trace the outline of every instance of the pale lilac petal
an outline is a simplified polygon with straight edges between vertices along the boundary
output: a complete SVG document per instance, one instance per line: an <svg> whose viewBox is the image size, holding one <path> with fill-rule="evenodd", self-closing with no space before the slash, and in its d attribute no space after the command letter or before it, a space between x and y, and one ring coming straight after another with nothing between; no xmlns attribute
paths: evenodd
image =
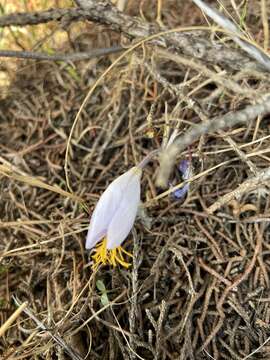
<svg viewBox="0 0 270 360"><path fill-rule="evenodd" d="M174 191L173 194L176 199L181 199L185 196L189 189L189 183L186 184L182 187Z"/></svg>
<svg viewBox="0 0 270 360"><path fill-rule="evenodd" d="M96 206L92 215L86 241L86 249L91 249L106 235L108 227L120 204L123 196L124 190L129 182L132 175L131 169L125 173L114 180L107 188L101 196Z"/></svg>
<svg viewBox="0 0 270 360"><path fill-rule="evenodd" d="M179 165L178 168L181 173L184 180L187 180L189 176L190 168L190 162L187 160L182 160Z"/></svg>
<svg viewBox="0 0 270 360"><path fill-rule="evenodd" d="M87 249L91 249L92 248L102 239L106 236L107 229L103 229L98 233L94 233L96 232L92 231L93 226L91 224L90 226L87 233L85 248Z"/></svg>
<svg viewBox="0 0 270 360"><path fill-rule="evenodd" d="M135 220L138 208L140 201L140 183L141 171L137 168L133 168L133 174L128 184L125 189L122 200L108 228L107 237L107 249L113 249L119 246L125 240L132 228Z"/></svg>
<svg viewBox="0 0 270 360"><path fill-rule="evenodd" d="M178 166L178 170L180 171L183 180L188 180L192 175L192 169L191 162L188 160L182 160ZM186 194L189 190L190 184L188 183L182 187L174 191L173 192L173 197L176 199L182 199Z"/></svg>

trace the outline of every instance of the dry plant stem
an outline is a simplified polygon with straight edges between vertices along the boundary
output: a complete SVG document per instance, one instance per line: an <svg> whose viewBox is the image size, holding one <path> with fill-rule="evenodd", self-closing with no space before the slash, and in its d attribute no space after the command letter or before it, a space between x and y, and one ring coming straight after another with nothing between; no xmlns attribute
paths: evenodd
<svg viewBox="0 0 270 360"><path fill-rule="evenodd" d="M83 19L87 19L88 15L88 12L78 8L69 8L67 9L52 9L44 11L31 12L23 13L14 13L9 15L5 15L0 17L0 27L13 26L19 26L34 25L51 22L52 21L60 21L65 20L63 21L68 22L78 21Z"/></svg>
<svg viewBox="0 0 270 360"><path fill-rule="evenodd" d="M136 333L137 323L136 319L138 318L138 313L139 309L138 304L138 288L139 290L138 281L138 273L140 262L139 252L140 248L139 243L139 239L135 229L132 230L132 231L134 247L133 248L133 256L132 279L132 295L130 299L130 303L131 303L130 307L129 324L130 333L132 334L130 337L130 345L132 349L136 352L136 342L134 338ZM136 355L132 353L130 354L132 359L136 359Z"/></svg>
<svg viewBox="0 0 270 360"><path fill-rule="evenodd" d="M256 60L269 71L270 69L270 59L267 53L257 47L255 43L250 41L244 37L242 33L234 23L221 13L215 9L210 6L202 0L193 0L194 3L204 12L218 24L218 25L227 30L231 33L230 35L235 42L245 51L252 57Z"/></svg>
<svg viewBox="0 0 270 360"><path fill-rule="evenodd" d="M158 149L156 150L154 150L149 153L137 166L142 169L154 158L152 157L154 157L161 151Z"/></svg>
<svg viewBox="0 0 270 360"><path fill-rule="evenodd" d="M74 200L81 202L83 202L83 199L78 196L77 196L66 191L57 186L53 186L46 183L34 177L27 175L29 176L20 175L7 166L3 165L0 164L0 175L2 175L10 178L20 182L25 183L34 187L35 187L43 188L49 191L55 192L65 197L68 197Z"/></svg>
<svg viewBox="0 0 270 360"><path fill-rule="evenodd" d="M214 82L221 86L221 87L234 92L234 93L243 95L248 96L252 98L256 95L255 91L250 88L238 85L235 81L231 80L227 74L223 76L209 69L203 64L198 60L194 60L190 58L186 58L180 55L172 53L166 50L157 47L156 52L160 57L174 61L175 63L179 63L191 68L201 73Z"/></svg>
<svg viewBox="0 0 270 360"><path fill-rule="evenodd" d="M0 17L0 27L15 25L16 26L34 25L51 21L60 21L67 23L84 19L107 25L114 30L123 33L131 38L135 38L147 37L160 31L161 29L157 24L150 24L138 18L129 16L120 11L108 1L82 0L75 0L80 8L58 9L53 9L45 11L29 13L16 13L9 15ZM166 40L159 42L167 47L172 45L185 54L195 58L203 59L208 62L221 65L230 69L239 70L245 67L262 70L256 61L250 59L239 50L230 49L222 44L215 44L204 37L202 33L199 32L195 33L180 33L167 35ZM162 30L165 30L164 26Z"/></svg>
<svg viewBox="0 0 270 360"><path fill-rule="evenodd" d="M247 123L251 121L259 115L264 116L270 112L270 96L268 95L259 100L261 101L254 105L247 106L245 109L229 113L223 116L217 117L206 122L205 121L198 125L193 127L181 137L180 137L162 153L160 158L161 164L157 180L157 186L166 187L170 173L177 156L181 153L181 151L198 139L201 135L237 125Z"/></svg>
<svg viewBox="0 0 270 360"><path fill-rule="evenodd" d="M165 316L166 316L167 304L165 300L162 300L160 306L159 305L160 313L159 317L156 323L156 342L155 355L154 360L158 360L160 357L161 348L162 340L162 327Z"/></svg>
<svg viewBox="0 0 270 360"><path fill-rule="evenodd" d="M245 67L260 69L256 61L250 59L240 51L231 49L221 44L216 45L204 37L201 32L187 33L174 33L166 36L166 38L162 41L158 41L154 40L154 43L162 45L166 47L173 46L185 54L193 58L203 59L208 62L221 65L235 70L239 70ZM92 18L93 21L110 26L114 30L123 33L131 38L136 38L147 37L157 32L161 31L161 28L156 24L149 24L136 17L129 16L117 10L109 1L83 0L76 0L76 2L80 8L88 12L88 16ZM166 31L166 27L162 29L162 31Z"/></svg>
<svg viewBox="0 0 270 360"><path fill-rule="evenodd" d="M4 50L0 50L0 58L3 57L18 58L38 60L57 61L66 61L64 62L72 61L76 61L87 60L107 55L123 51L123 48L120 46L114 46L116 47L106 48L94 49L88 52L82 52L67 54L55 54L51 55L44 53L35 52L29 51L20 51Z"/></svg>
<svg viewBox="0 0 270 360"><path fill-rule="evenodd" d="M223 305L225 301L225 300L231 291L242 283L249 275L254 267L255 264L258 256L260 252L262 244L262 235L259 230L257 224L255 224L255 229L257 233L257 242L256 247L255 247L253 256L249 263L246 267L243 273L239 276L237 276L236 280L226 287L224 291L217 304L217 308L220 317L216 325L213 329L211 333L207 338L201 348L201 350L207 347L207 346L217 333L223 324L225 318L225 314L223 310Z"/></svg>
<svg viewBox="0 0 270 360"><path fill-rule="evenodd" d="M268 20L267 7L266 0L261 0L261 7L262 19L264 34L264 48L267 52L268 49L269 43L269 25Z"/></svg>
<svg viewBox="0 0 270 360"><path fill-rule="evenodd" d="M0 328L0 336L1 338L10 327L14 321L18 318L21 313L23 312L27 305L27 302L23 302L25 303L20 304L19 308L14 312Z"/></svg>
<svg viewBox="0 0 270 360"><path fill-rule="evenodd" d="M261 350L270 340L270 337L268 337L259 347L243 358L240 360L245 360L249 359L255 354Z"/></svg>
<svg viewBox="0 0 270 360"><path fill-rule="evenodd" d="M79 326L74 330L70 333L70 336L72 336L79 332L82 329L94 319L101 313L105 311L105 310L113 305L120 305L116 302L121 299L125 294L126 296L126 291L123 291L122 293L115 298L113 302L109 302L109 303L105 305L100 309L96 312L94 312L92 316L87 319L84 323ZM83 290L85 290L84 288Z"/></svg>
<svg viewBox="0 0 270 360"><path fill-rule="evenodd" d="M157 53L163 55L168 58L173 60L179 62L179 61L185 65L190 66L208 76L214 81L218 83L222 88L229 89L234 92L238 93L245 94L250 97L254 97L254 93L249 89L241 90L242 88L236 83L210 71L203 65L197 62L187 60L177 55L172 55L166 51L162 50L157 50ZM156 81L160 82L168 91L172 92L181 99L182 98L196 113L202 121L207 121L206 115L201 111L200 106L196 103L190 98L182 92L179 86L169 83L165 78L160 75L153 65L153 68L146 62L145 65ZM244 162L248 165L251 171L255 175L257 175L256 167L247 157L244 152L239 149L236 143L232 140L230 136L227 136L225 132L219 130L219 133L223 135L225 139L232 147L241 159Z"/></svg>
<svg viewBox="0 0 270 360"><path fill-rule="evenodd" d="M68 160L70 148L72 140L72 137L78 121L83 110L90 97L100 83L107 75L125 56L133 51L140 46L145 44L145 43L158 38L162 36L169 35L171 36L175 34L181 33L181 35L185 31L191 31L196 29L205 30L209 30L208 28L202 27L184 27L180 28L176 28L171 30L167 30L160 33L156 33L150 36L139 41L130 47L113 62L102 74L96 81L88 92L81 105L77 113L71 128L67 142L65 157L65 162L64 166L66 182L68 188L72 193L72 190L69 179L68 172ZM169 176L167 173L167 180Z"/></svg>
<svg viewBox="0 0 270 360"><path fill-rule="evenodd" d="M178 260L181 262L183 267L184 267L188 280L190 288L190 291L191 295L195 294L196 292L194 288L193 281L187 266L183 258L182 254L180 250L172 246L168 249L173 252Z"/></svg>
<svg viewBox="0 0 270 360"><path fill-rule="evenodd" d="M234 142L230 136L227 136L225 132L221 131L219 131L220 134L224 136L224 138L231 146L238 155L241 160L248 165L249 168L252 173L256 176L258 172L256 165L250 160L242 150L241 151L235 142Z"/></svg>
<svg viewBox="0 0 270 360"><path fill-rule="evenodd" d="M202 258L200 258L199 257L198 262L202 268L210 274L221 282L222 282L228 286L231 285L231 281L228 280L218 273L213 269L206 264L204 262Z"/></svg>
<svg viewBox="0 0 270 360"><path fill-rule="evenodd" d="M270 168L267 169L259 172L258 175L245 181L237 188L233 191L227 194L222 197L207 209L207 213L211 214L226 204L227 204L234 199L240 199L242 195L257 188L261 185L269 181L270 179Z"/></svg>
<svg viewBox="0 0 270 360"><path fill-rule="evenodd" d="M20 306L18 310L24 305L22 309L22 311L32 319L37 325L40 330L46 331L57 344L61 346L66 353L74 360L82 360L82 359L71 347L67 345L63 339L59 336L58 335L54 335L51 331L47 329L45 325L39 320L36 317L30 310L26 308L27 304L28 303L22 303L24 304L20 305L20 301L13 297L14 302L15 300L16 305Z"/></svg>

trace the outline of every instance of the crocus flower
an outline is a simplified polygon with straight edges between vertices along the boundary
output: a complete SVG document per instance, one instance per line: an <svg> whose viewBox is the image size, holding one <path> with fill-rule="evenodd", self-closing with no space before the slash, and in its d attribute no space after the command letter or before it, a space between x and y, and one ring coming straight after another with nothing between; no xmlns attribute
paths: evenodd
<svg viewBox="0 0 270 360"><path fill-rule="evenodd" d="M192 169L190 161L186 160L182 160L179 165L178 168L178 169L180 172L183 180L188 180L192 175ZM177 199L181 199L185 196L189 189L189 182L182 187L178 189L173 192L173 196Z"/></svg>
<svg viewBox="0 0 270 360"><path fill-rule="evenodd" d="M142 168L138 166L132 168L114 180L107 188L101 196L96 206L92 215L86 241L86 249L93 249L96 245L95 253L92 257L95 268L102 264L109 264L114 266L118 263L127 268L130 264L125 261L123 254L132 257L132 255L122 248L121 245L128 235L132 228L135 220L140 200L140 181L142 172Z"/></svg>

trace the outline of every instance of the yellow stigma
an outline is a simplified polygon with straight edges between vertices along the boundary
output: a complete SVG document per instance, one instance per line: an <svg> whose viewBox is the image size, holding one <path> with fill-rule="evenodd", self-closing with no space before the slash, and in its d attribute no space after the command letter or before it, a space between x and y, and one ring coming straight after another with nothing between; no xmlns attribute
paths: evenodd
<svg viewBox="0 0 270 360"><path fill-rule="evenodd" d="M112 267L116 267L117 263L118 263L123 266L123 267L128 268L131 264L125 261L123 254L125 254L129 257L133 258L133 255L125 250L120 246L115 248L111 250L107 250L106 245L106 238L105 238L96 246L94 255L92 255L92 258L94 262L93 267L93 269L97 269L101 264L105 265L108 264L114 266Z"/></svg>

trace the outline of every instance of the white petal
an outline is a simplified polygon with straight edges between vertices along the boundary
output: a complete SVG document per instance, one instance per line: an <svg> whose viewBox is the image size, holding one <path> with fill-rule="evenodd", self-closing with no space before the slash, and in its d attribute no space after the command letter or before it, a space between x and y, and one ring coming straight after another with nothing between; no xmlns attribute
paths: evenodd
<svg viewBox="0 0 270 360"><path fill-rule="evenodd" d="M132 168L133 173L124 191L123 195L122 200L116 212L109 225L107 235L107 249L113 249L120 245L125 239L128 235L134 223L136 216L140 200L140 184L141 170L137 168Z"/></svg>
<svg viewBox="0 0 270 360"><path fill-rule="evenodd" d="M94 247L107 233L108 227L120 204L126 187L130 180L133 174L132 169L128 171L114 180L107 188L101 196L96 206L92 215L86 241L86 249L90 249Z"/></svg>

